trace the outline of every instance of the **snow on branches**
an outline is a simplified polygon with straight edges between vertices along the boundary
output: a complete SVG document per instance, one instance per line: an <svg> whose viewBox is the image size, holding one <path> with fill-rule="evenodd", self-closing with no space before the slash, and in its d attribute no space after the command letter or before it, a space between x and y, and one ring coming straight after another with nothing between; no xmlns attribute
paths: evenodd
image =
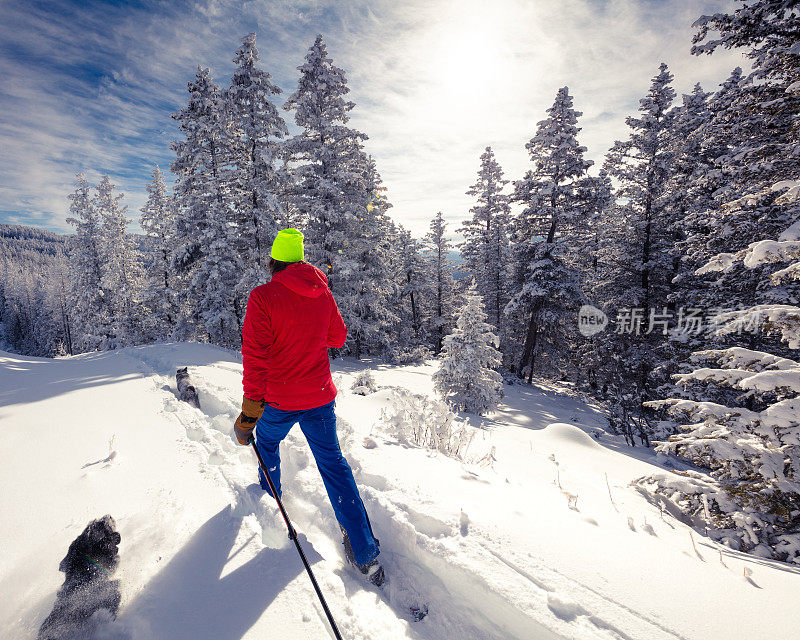
<svg viewBox="0 0 800 640"><path fill-rule="evenodd" d="M486 323L486 315L481 302L473 287L458 318L455 330L445 338L440 369L433 376L435 387L445 400L457 409L482 415L495 409L502 396L502 378L496 370L500 365L502 357L497 349L498 339L494 332L494 327Z"/></svg>
<svg viewBox="0 0 800 640"><path fill-rule="evenodd" d="M664 475L639 480L639 485L649 492L676 499L683 511L704 521L712 536L731 546L763 556L800 563L800 363L793 359L751 349L734 347L694 352L691 364L706 360L716 362L719 367L703 367L673 376L684 388L699 382L742 392L729 404L677 398L648 402L647 406L666 409L669 414L689 420L680 426L682 432L656 444L657 451L682 457L706 472L691 472L685 481ZM800 349L800 307L789 305L758 305L724 313L716 317L717 334L734 334L746 323L760 325L764 331L778 332L791 349ZM743 262L748 269L795 260L799 254L795 239L757 241L735 255L729 254L703 269L710 271L725 268L736 261ZM770 277L773 286L778 286L784 278L798 279L797 262Z"/></svg>
<svg viewBox="0 0 800 640"><path fill-rule="evenodd" d="M383 409L377 427L402 443L415 445L435 450L457 459L464 460L474 435L474 430L470 428L469 420L459 420L450 408L442 401L402 390L392 390L387 400L388 408Z"/></svg>
<svg viewBox="0 0 800 640"><path fill-rule="evenodd" d="M729 348L695 353L693 360L708 359L716 361L721 368L702 368L676 377L683 386L695 381L706 382L741 390L741 404L751 406L728 406L717 403L674 398L646 403L652 408L666 408L670 414L688 420L680 427L683 432L656 444L656 451L684 458L706 472L691 472L683 479L661 475L640 480L639 485L681 503L688 516L700 518L709 529L709 535L732 547L767 557L800 562L800 397L800 362L742 348Z"/></svg>

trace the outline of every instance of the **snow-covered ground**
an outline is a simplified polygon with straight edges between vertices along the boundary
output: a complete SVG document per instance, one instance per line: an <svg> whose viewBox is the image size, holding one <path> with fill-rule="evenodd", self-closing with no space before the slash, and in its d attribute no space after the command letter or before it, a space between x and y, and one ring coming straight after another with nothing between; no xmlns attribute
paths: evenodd
<svg viewBox="0 0 800 640"><path fill-rule="evenodd" d="M346 564L333 515L312 458L298 428L282 444L284 502L345 639L609 638L656 640L663 638L797 638L800 627L800 569L734 552L713 543L647 502L629 483L633 479L660 470L650 451L630 449L602 431L603 418L575 397L554 388L506 387L505 405L478 430L464 462L397 442L375 425L392 391L386 387L364 397L349 392L355 375L369 367L380 385L431 394L433 366L401 367L342 360L334 362L340 437L380 541L389 581L384 594L368 585ZM333 637L272 499L247 487L257 479L253 451L234 442L231 428L241 400L241 366L239 356L207 345L171 343L49 361L0 352L0 638L34 638L64 576L56 569L70 542L90 520L110 512L122 535L119 570L123 601L118 620L98 634L98 638L212 639ZM188 364L203 410L180 403L175 394L174 370ZM407 607L425 601L431 613L421 622L412 621Z"/></svg>

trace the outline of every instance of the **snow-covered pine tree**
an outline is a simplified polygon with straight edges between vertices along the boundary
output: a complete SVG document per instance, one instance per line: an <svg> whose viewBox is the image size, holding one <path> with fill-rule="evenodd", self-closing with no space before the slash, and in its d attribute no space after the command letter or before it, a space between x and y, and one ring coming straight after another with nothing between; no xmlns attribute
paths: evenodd
<svg viewBox="0 0 800 640"><path fill-rule="evenodd" d="M346 241L370 200L371 194L362 142L367 136L346 125L355 103L344 98L349 91L344 70L334 65L327 52L322 36L318 35L299 69L301 73L297 89L289 98L283 108L294 112L295 123L302 129L301 133L287 140L286 148L292 160L292 184L290 196L293 208L303 217L307 259L327 273L332 291L340 298L347 293L340 289L339 269L348 270L356 266L344 264L348 261Z"/></svg>
<svg viewBox="0 0 800 640"><path fill-rule="evenodd" d="M146 187L148 198L141 210L140 224L149 240L148 249L151 254L147 262L145 286L142 297L142 305L148 312L143 324L143 341L147 342L167 339L171 336L179 317L180 308L173 257L176 221L176 208L173 196L168 193L160 168L156 165L152 173L151 181Z"/></svg>
<svg viewBox="0 0 800 640"><path fill-rule="evenodd" d="M105 348L114 348L135 344L139 341L143 316L140 304L142 289L142 270L132 237L126 231L129 221L125 214L128 207L120 204L124 194L117 194L108 174L105 174L98 185L93 200L93 206L101 222L100 235L102 239L101 254L103 261L103 287L109 307L113 331Z"/></svg>
<svg viewBox="0 0 800 640"><path fill-rule="evenodd" d="M697 274L697 270L715 256L739 251L768 234L777 234L786 226L785 211L774 205L775 194L767 192L756 198L751 198L746 206L729 207L723 206L763 187L764 183L758 174L753 172L746 148L750 141L763 136L757 101L748 88L740 68L736 68L720 88L708 101L709 121L697 132L712 166L706 171L702 171L694 178L699 188L713 196L707 208L687 216L685 227L687 238L679 245L684 254L683 262L688 268L676 278L676 295L685 299L689 306L706 309L742 307L761 296L759 288L764 279L761 269L749 270L736 262L731 270L709 278Z"/></svg>
<svg viewBox="0 0 800 640"><path fill-rule="evenodd" d="M751 130L752 112L756 107L743 93L742 71L737 67L716 93L706 97L697 87L691 96L684 96L684 105L675 110L674 133L674 173L667 187L666 205L674 210L672 217L678 241L672 258L678 263L669 300L685 320L685 329L676 328L659 357L663 362L657 370L656 378L665 382L657 391L658 396L680 397L686 393L682 387L671 384L663 374L672 374L685 368L692 351L737 344L737 340L707 331L708 321L718 309L742 308L757 299L760 285L765 279L761 269L748 269L736 261L728 272L709 275L701 268L717 254L738 250L760 237L743 216L740 226L733 222L731 209L724 205L747 189L747 178L737 158L738 139L748 139L755 133ZM775 348L777 341L762 334L753 333L743 336L750 349ZM704 391L704 400L726 403L731 400L728 389L711 386ZM701 329L695 324L699 319L704 325Z"/></svg>
<svg viewBox="0 0 800 640"><path fill-rule="evenodd" d="M483 415L494 410L503 396L502 378L497 371L502 361L502 356L498 349L499 340L492 326L486 322L487 318L481 299L473 285L467 293L466 302L460 311L454 331L444 339L440 369L432 376L436 391L456 409Z"/></svg>
<svg viewBox="0 0 800 640"><path fill-rule="evenodd" d="M203 236L204 256L191 282L191 288L201 293L198 315L212 343L234 348L240 347L244 308L238 304L235 287L241 270L241 264L239 260L232 257L231 248L235 240L234 229L224 217L216 216L211 219L211 223Z"/></svg>
<svg viewBox="0 0 800 640"><path fill-rule="evenodd" d="M769 187L777 180L795 175L800 171L800 161L791 153L797 142L797 132L790 115L799 101L790 89L800 70L798 57L787 50L794 40L782 29L798 19L785 14L783 3L750 2L731 15L721 14L699 19L693 54L710 53L718 47L750 47L749 55L754 61L753 72L746 76L738 67L707 101L708 116L692 137L700 141L700 169L688 181L680 180L681 190L702 198L695 212L690 212L685 221L686 240L681 243L684 269L675 280L674 299L688 307L705 310L712 316L717 310L746 308L755 303L768 304L784 301L768 283L769 270L765 265L749 268L731 256L766 236L774 237L791 222L786 209L776 203L777 194ZM790 351L773 335L763 332L749 332L741 336L703 334L680 344L687 351L712 346L719 348L735 345L791 357ZM800 286L788 282L780 293L792 299L800 299ZM705 399L726 403L726 389L714 389L715 396L706 391ZM700 268L712 259L728 263L722 272ZM680 388L659 393L680 396ZM710 37L714 30L719 30L720 38ZM685 137L683 132L676 132L676 139Z"/></svg>
<svg viewBox="0 0 800 640"><path fill-rule="evenodd" d="M231 151L230 159L233 169L231 177L234 220L237 230L235 249L239 254L244 270L238 282L239 305L243 308L251 290L269 279L267 265L271 243L286 214L283 210L287 180L280 139L289 134L285 122L270 98L281 93L281 89L272 82L270 74L258 66L259 52L256 46L256 35L252 33L244 37L234 59L236 68L225 96L225 106L227 125L225 132Z"/></svg>
<svg viewBox="0 0 800 640"><path fill-rule="evenodd" d="M794 122L800 91L796 43L800 19L793 3L758 0L745 3L732 14L704 15L697 23L694 54L711 53L718 47L746 47L754 62L752 74L744 81L738 69L711 101L712 118L707 137L723 150L715 162L724 184L714 195L724 203L708 220L706 240L696 242L701 254L719 252L697 274L712 274L719 292L707 286L707 300L721 294L729 307L743 307L718 315L717 335L740 344L696 352L693 364L713 360L719 367L704 367L676 377L695 399L673 398L651 403L677 416L688 416L692 423L680 426L684 432L658 444L658 450L683 456L701 469L687 472L683 480L658 475L639 481L645 489L676 502L694 521L705 524L710 535L735 548L796 563L800 561L800 405L800 364L794 356L800 348L800 312L797 284L800 273L800 182L786 179L798 174L797 129ZM768 348L767 333L777 333L786 344L780 351ZM765 234L775 236L782 225L785 229L777 240L762 240ZM713 30L720 37L705 41Z"/></svg>
<svg viewBox="0 0 800 640"><path fill-rule="evenodd" d="M684 94L682 104L672 108L672 163L664 193L663 204L665 212L664 218L672 225L670 246L672 279L667 291L668 309L675 310L676 326L670 333L670 338L657 347L657 360L654 378L663 381L666 386L658 390L657 395L674 394L675 387L669 381L669 376L679 370L690 354L704 337L691 326L677 326L678 322L687 325L682 319L700 315L700 307L693 302L699 278L693 275L698 266L696 254L687 251L688 237L696 238L702 233L708 217L707 211L715 206L709 173L715 170L714 159L717 150L709 146L704 135L712 116L708 108L709 94L697 83L690 94Z"/></svg>
<svg viewBox="0 0 800 640"><path fill-rule="evenodd" d="M425 303L425 328L435 354L438 355L442 350L444 339L452 330L457 303L454 276L454 266L449 255L452 245L446 235L446 225L441 211L431 220L429 232L423 239L423 254L429 279L429 286Z"/></svg>
<svg viewBox="0 0 800 640"><path fill-rule="evenodd" d="M586 173L592 162L584 159L586 149L576 141L580 129L576 124L581 112L575 111L568 87L558 90L553 106L547 110L548 117L538 123L536 134L526 145L535 167L514 183L514 199L525 206L514 224L514 272L513 294L505 312L515 327L520 327L507 348L515 359L517 374L521 377L527 372L530 382L537 354L545 354L551 370L563 372L562 357L570 353L567 335L575 332L575 314L583 302L579 272L567 264L573 230L582 225L581 216L586 213L581 189L586 180ZM512 346L524 343L521 350Z"/></svg>
<svg viewBox="0 0 800 640"><path fill-rule="evenodd" d="M605 168L609 176L618 180L620 185L616 193L617 198L629 201L624 209L632 230L623 260L633 259L634 278L628 277L623 287L635 287L638 306L646 309L665 301L673 273L671 255L674 239L671 234L673 219L669 218L665 189L673 170L673 112L669 110L676 93L671 86L673 78L666 65L662 63L646 97L641 100L639 110L641 117L629 117L625 120L631 131L629 138L623 141L616 141L606 157Z"/></svg>
<svg viewBox="0 0 800 640"><path fill-rule="evenodd" d="M679 262L683 255L683 244L689 232L688 225L703 217L704 213L715 206L714 191L708 180L708 173L714 169L714 161L718 150L709 147L704 136L711 119L708 103L711 94L705 92L698 82L690 94L684 94L682 105L674 109L672 128L673 158L672 165L665 191L665 207L673 209L671 216L676 244L673 249L673 260ZM688 267L675 264L673 270L677 273Z"/></svg>
<svg viewBox="0 0 800 640"><path fill-rule="evenodd" d="M586 177L577 188L577 195L582 213L571 231L567 255L567 264L581 274L583 290L592 305L601 305L602 297L597 292L603 279L601 255L602 245L604 241L602 225L603 216L613 203L613 191L611 182L606 173L601 169L597 177ZM574 361L578 363L578 383L590 393L597 395L600 388L599 372L604 368L606 355L598 347L598 338L588 335L583 341L579 340L574 352Z"/></svg>
<svg viewBox="0 0 800 640"><path fill-rule="evenodd" d="M509 235L510 213L509 196L502 192L508 181L503 178L503 172L490 146L486 148L480 159L481 163L476 182L466 193L477 198L477 204L470 209L471 218L463 222L459 230L465 238L460 246L461 254L474 278L477 291L482 298L487 312L489 323L496 327L499 335L503 334L503 310L508 300L508 269L510 261Z"/></svg>
<svg viewBox="0 0 800 640"><path fill-rule="evenodd" d="M74 322L73 343L78 352L97 350L110 334L110 309L104 286L104 259L102 249L101 222L90 193L91 188L84 174L78 174L75 183L75 191L67 197L70 201L68 223L75 226L76 232L70 240L70 250L71 312Z"/></svg>
<svg viewBox="0 0 800 640"><path fill-rule="evenodd" d="M617 314L617 333L606 332L598 338L606 344L599 347L611 356L603 376L615 395L625 398L623 412L627 417L620 430L627 435L636 434L644 445L648 445L654 430L641 408L659 382L653 374L660 360L655 351L665 344L665 322L670 323L674 313L668 308L677 266L674 261L675 220L666 189L673 170L674 153L673 134L674 112L670 110L675 93L670 84L674 77L662 62L646 97L640 100L640 117L629 116L625 121L632 131L626 141L616 141L607 155L604 167L610 177L618 181L617 201L606 213L603 224L604 244L604 278L597 288L606 309Z"/></svg>
<svg viewBox="0 0 800 640"><path fill-rule="evenodd" d="M299 69L301 73L297 91L289 98L284 108L294 111L295 121L304 131L286 142L293 165L290 198L292 209L298 211L304 220L307 259L325 271L352 337L345 347L357 357L364 353L388 356L392 350L398 319L390 304L394 291L394 276L389 272L390 252L390 223L385 210L390 206L385 197L380 197L383 191L374 161L363 152L362 142L367 136L345 125L354 104L344 98L349 91L344 71L334 65L319 35Z"/></svg>
<svg viewBox="0 0 800 640"><path fill-rule="evenodd" d="M345 248L338 278L339 306L348 329L348 340L344 351L357 357L365 354L382 356L387 359L393 359L398 348L397 335L399 316L391 303L396 294L395 274L391 273L392 243L392 224L386 213L391 206L386 197L374 160L370 157L364 156L365 183L371 196L362 204L362 210L351 226L349 236L345 241Z"/></svg>
<svg viewBox="0 0 800 640"><path fill-rule="evenodd" d="M790 0L746 0L733 12L701 16L694 24L697 31L693 39L692 53L696 55L711 54L720 47L728 49L743 48L746 56L753 61L752 69L738 95L740 112L735 116L741 130L746 130L750 135L737 137L730 141L736 151L736 159L744 175L742 180L751 188L764 188L781 180L792 179L797 176L800 160L795 152L798 135L796 115L800 109L800 92L796 91L800 69L800 58L797 48L800 19L795 1ZM781 232L767 228L768 234ZM739 197L750 191L739 191Z"/></svg>
<svg viewBox="0 0 800 640"><path fill-rule="evenodd" d="M717 94L708 94L697 84L692 93L683 96L683 105L675 109L673 128L674 159L673 168L667 187L667 206L673 209L672 217L675 228L676 243L673 249L673 259L676 273L671 296L672 306L698 309L713 306L703 290L706 286L702 279L694 274L711 256L707 247L709 228L709 220L718 204L716 198L722 185L718 160L726 147L711 134L714 113L713 106ZM688 335L686 344L698 338Z"/></svg>
<svg viewBox="0 0 800 640"><path fill-rule="evenodd" d="M60 324L60 330L58 334L58 344L55 351L60 355L74 355L73 336L73 321L70 302L69 279L69 262L66 252L62 249L57 253L53 271L52 285L53 291L52 301L57 310L54 316Z"/></svg>
<svg viewBox="0 0 800 640"><path fill-rule="evenodd" d="M752 71L745 76L738 68L709 103L713 116L707 134L722 151L716 162L717 180L721 182L715 196L719 204L738 202L734 207L720 206L707 220L705 243L698 242L691 248L705 257L735 253L765 237L775 237L790 223L786 209L776 204L777 193L771 191L770 186L782 180L792 179L800 173L800 157L796 152L799 137L796 118L800 103L797 80L800 75L800 57L796 52L799 18L794 3L768 0L748 0L733 12L702 16L694 25L697 29L692 50L695 55L711 54L719 48L742 48L753 62ZM768 281L763 266L750 270L734 260L732 268L714 277L703 289L703 302L709 306L734 308L748 306L753 302L770 303L774 292L763 284ZM750 348L766 348L761 340L770 340L769 350L778 354L783 347L763 335L750 335ZM793 295L800 295L800 291L793 289Z"/></svg>
<svg viewBox="0 0 800 640"><path fill-rule="evenodd" d="M177 155L170 167L176 176L174 191L179 210L176 226L176 263L186 284L185 297L187 305L177 331L178 337L208 339L214 343L226 346L237 346L241 341L241 325L245 309L238 303L236 288L242 269L241 259L234 249L235 233L233 214L231 155L224 107L219 89L210 76L208 68L199 67L193 82L188 83L189 97L188 105L172 116L179 122L179 129L185 134L185 140L174 141L171 146Z"/></svg>
<svg viewBox="0 0 800 640"><path fill-rule="evenodd" d="M602 168L597 177L589 176L580 181L577 186L576 193L581 213L573 222L570 232L570 239L567 255L568 263L582 273L585 292L592 292L599 278L602 231L601 223L604 213L614 202L611 180Z"/></svg>
<svg viewBox="0 0 800 640"><path fill-rule="evenodd" d="M681 385L691 388L699 399L672 398L648 403L655 408L665 407L673 416L688 417L691 423L680 425L683 432L657 444L657 451L678 455L699 467L700 471L687 471L680 480L662 473L638 481L646 490L674 501L689 517L706 525L709 534L729 546L762 556L800 563L800 388L800 361L739 346L695 352L691 364L707 361L718 362L718 367L704 367L675 376ZM776 240L762 240L723 260L712 261L704 269L717 271L729 269L734 261L741 261L746 268L781 266L768 281L777 299L789 300L786 284L800 279L800 181L777 183L775 192L791 187L776 203L790 205L786 208L795 222ZM800 307L790 304L765 304L718 315L718 332L732 336L757 328L778 333L794 355L800 350ZM733 390L726 403L707 401L701 385Z"/></svg>
<svg viewBox="0 0 800 640"><path fill-rule="evenodd" d="M425 260L421 252L421 245L420 241L412 237L411 232L399 225L397 230L396 243L397 266L395 272L399 279L398 284L400 319L400 324L398 340L401 350L412 351L425 344L425 339L423 323L424 313L423 307L425 294L429 286Z"/></svg>

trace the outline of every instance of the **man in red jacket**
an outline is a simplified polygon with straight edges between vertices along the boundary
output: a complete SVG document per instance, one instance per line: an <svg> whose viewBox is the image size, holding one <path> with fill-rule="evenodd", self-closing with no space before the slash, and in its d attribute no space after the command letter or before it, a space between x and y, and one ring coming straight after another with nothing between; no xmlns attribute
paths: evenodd
<svg viewBox="0 0 800 640"><path fill-rule="evenodd" d="M336 432L335 399L337 392L332 380L327 348L342 348L348 333L323 272L304 261L303 234L295 229L285 229L278 233L271 250L270 269L272 273L271 281L254 289L249 296L243 328L243 405L234 428L238 443L245 445L250 444L255 430L255 441L277 491L281 495L279 445L294 425L298 423L311 448L336 517L343 531L346 556L375 584L380 585L385 577L378 560L379 542L374 536L350 467L341 452ZM269 486L259 469L260 485L269 493Z"/></svg>

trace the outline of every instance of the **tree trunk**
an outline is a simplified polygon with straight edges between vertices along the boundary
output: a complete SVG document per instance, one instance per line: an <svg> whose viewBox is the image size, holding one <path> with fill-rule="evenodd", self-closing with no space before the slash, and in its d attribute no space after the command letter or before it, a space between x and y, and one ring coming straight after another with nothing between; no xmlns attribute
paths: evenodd
<svg viewBox="0 0 800 640"><path fill-rule="evenodd" d="M418 313L414 296L414 292L410 292L410 299L412 311L412 327L415 333L415 337L419 338L419 330ZM410 274L408 279L410 283Z"/></svg>
<svg viewBox="0 0 800 640"><path fill-rule="evenodd" d="M532 356L536 341L538 326L537 317L542 304L537 300L532 306L528 328L522 356L517 369L517 376L523 379L523 372L526 365L530 362L532 370Z"/></svg>
<svg viewBox="0 0 800 640"><path fill-rule="evenodd" d="M535 361L539 325L538 319L534 324L533 336L531 348L530 359L529 372L527 381L530 385L532 382L532 380Z"/></svg>
<svg viewBox="0 0 800 640"><path fill-rule="evenodd" d="M258 217L256 213L258 209L258 203L256 190L254 186L251 196L251 201L253 209L252 216L252 220L254 229L256 256L256 261L259 266L263 266L262 252ZM255 182L256 172L256 142L252 140L251 151L252 180Z"/></svg>
<svg viewBox="0 0 800 640"><path fill-rule="evenodd" d="M67 350L69 355L73 355L73 347L71 335L70 321L65 298L65 290L63 270L59 270L60 280L60 304L64 331L67 342Z"/></svg>
<svg viewBox="0 0 800 640"><path fill-rule="evenodd" d="M73 355L73 350L69 318L62 299L61 309L62 313L62 323L64 328L65 336L67 343L67 348L69 355Z"/></svg>

